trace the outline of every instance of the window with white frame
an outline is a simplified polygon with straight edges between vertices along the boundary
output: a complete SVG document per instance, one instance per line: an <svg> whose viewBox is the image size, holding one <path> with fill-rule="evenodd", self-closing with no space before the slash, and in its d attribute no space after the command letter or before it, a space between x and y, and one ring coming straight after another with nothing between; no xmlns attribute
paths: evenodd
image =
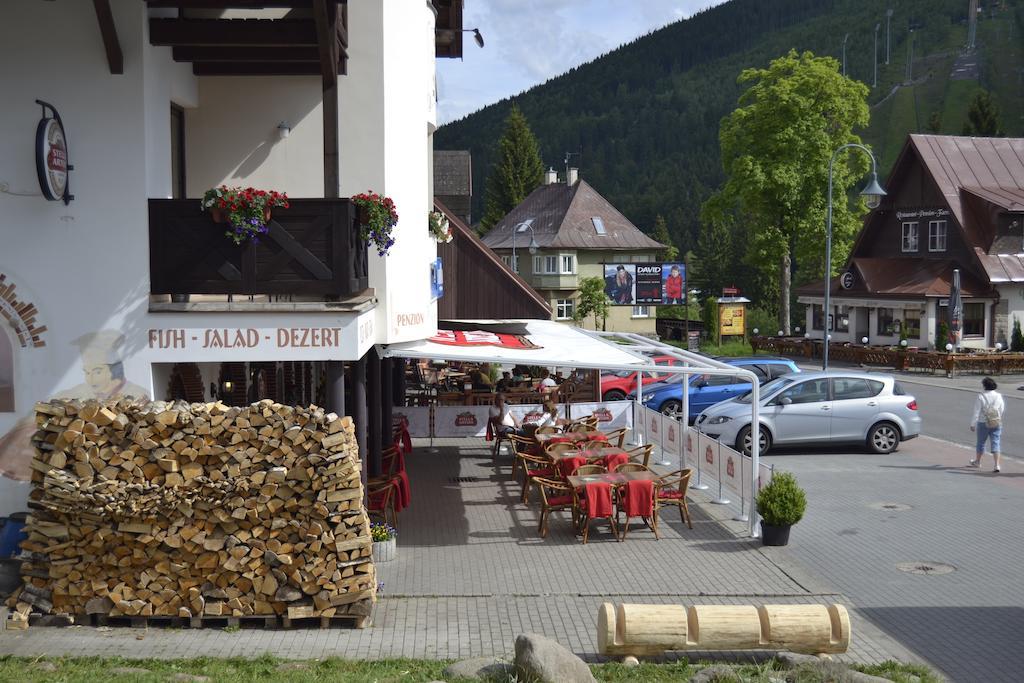
<svg viewBox="0 0 1024 683"><path fill-rule="evenodd" d="M918 251L918 222L904 222L902 225L902 252L914 252Z"/></svg>
<svg viewBox="0 0 1024 683"><path fill-rule="evenodd" d="M632 306L632 318L645 318L649 317L649 306L643 305L639 306Z"/></svg>
<svg viewBox="0 0 1024 683"><path fill-rule="evenodd" d="M558 299L556 302L556 319L561 320L567 320L573 318L574 308L574 301L571 299Z"/></svg>
<svg viewBox="0 0 1024 683"><path fill-rule="evenodd" d="M564 254L560 256L561 274L575 274L575 257L571 254Z"/></svg>
<svg viewBox="0 0 1024 683"><path fill-rule="evenodd" d="M547 275L570 274L575 274L576 270L575 256L572 254L562 254L558 255L534 256L534 273Z"/></svg>
<svg viewBox="0 0 1024 683"><path fill-rule="evenodd" d="M517 253L514 257L511 255L502 255L501 258L505 265L509 267L514 272L518 274L520 272L518 262L519 256Z"/></svg>
<svg viewBox="0 0 1024 683"><path fill-rule="evenodd" d="M942 252L946 251L947 230L947 221L943 220L929 221L929 243L928 248L930 252Z"/></svg>

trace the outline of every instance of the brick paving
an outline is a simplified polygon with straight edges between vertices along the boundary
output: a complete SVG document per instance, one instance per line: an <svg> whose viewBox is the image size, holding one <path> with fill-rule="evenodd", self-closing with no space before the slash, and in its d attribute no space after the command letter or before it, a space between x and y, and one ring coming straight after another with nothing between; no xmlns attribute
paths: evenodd
<svg viewBox="0 0 1024 683"><path fill-rule="evenodd" d="M519 504L520 487L510 480L507 455L495 469L487 445L478 440L437 440L438 452L430 452L422 442L407 460L412 486L412 506L400 514L399 558L378 568L386 589L374 612L374 628L281 631L243 630L232 633L214 630L47 628L0 632L0 655L84 655L169 658L203 656L251 656L265 652L288 658L363 658L408 657L448 659L511 655L516 634L529 630L549 635L589 660L596 660L596 612L602 601L693 604L840 603L850 607L854 633L852 651L842 659L870 663L892 658L911 660L915 657L864 619L846 595L831 588L784 557L779 558L710 517L704 492L694 492L694 530L688 530L671 510L663 521L661 541L640 525L635 525L625 543L616 543L605 528L595 523L586 547L573 535L567 514L555 514L548 539L537 537L537 503ZM475 481L454 483L455 477L475 477Z"/></svg>
<svg viewBox="0 0 1024 683"><path fill-rule="evenodd" d="M837 451L829 453L779 452L767 458L778 468L794 472L808 492L808 515L793 531L789 548L773 555L781 567L793 566L827 578L837 591L851 598L860 612L881 629L956 681L1018 681L1024 678L1024 649L1020 648L1024 631L1024 547L1020 542L1024 521L1024 462L1004 458L1002 474L994 475L987 470L964 469L974 450L925 436L903 445L895 455L883 456ZM900 572L895 564L934 562L953 565L957 571L939 576ZM910 506L907 510L884 509L886 502Z"/></svg>

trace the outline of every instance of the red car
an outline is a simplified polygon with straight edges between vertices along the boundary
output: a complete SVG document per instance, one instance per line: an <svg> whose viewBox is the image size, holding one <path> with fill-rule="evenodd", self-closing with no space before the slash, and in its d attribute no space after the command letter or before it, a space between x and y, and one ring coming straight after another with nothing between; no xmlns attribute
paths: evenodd
<svg viewBox="0 0 1024 683"><path fill-rule="evenodd" d="M621 370L623 371L605 372L601 374L601 391L602 399L606 401L625 399L627 395L636 389L636 371ZM681 361L677 358L669 356L656 356L652 358L654 364L669 366L680 365ZM644 372L642 382L646 385L665 379L665 373L649 372Z"/></svg>

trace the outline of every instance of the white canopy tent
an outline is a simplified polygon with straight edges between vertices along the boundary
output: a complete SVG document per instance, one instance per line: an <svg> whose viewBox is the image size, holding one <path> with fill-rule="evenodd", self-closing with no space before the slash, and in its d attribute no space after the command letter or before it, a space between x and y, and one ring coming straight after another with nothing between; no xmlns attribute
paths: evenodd
<svg viewBox="0 0 1024 683"><path fill-rule="evenodd" d="M442 321L437 335L428 339L378 346L379 356L420 359L439 359L468 362L542 366L567 366L609 370L623 370L664 374L740 376L752 383L751 425L759 425L759 386L757 376L751 371L633 333L591 331L548 320L477 320L473 321ZM755 499L758 481L760 440L753 431L751 451L752 463L750 485L751 502ZM752 504L749 519L751 537L759 536L758 516ZM683 363L671 366L654 364L652 355L674 357ZM689 415L688 391L682 391L682 415ZM637 402L642 400L643 382L637 382Z"/></svg>

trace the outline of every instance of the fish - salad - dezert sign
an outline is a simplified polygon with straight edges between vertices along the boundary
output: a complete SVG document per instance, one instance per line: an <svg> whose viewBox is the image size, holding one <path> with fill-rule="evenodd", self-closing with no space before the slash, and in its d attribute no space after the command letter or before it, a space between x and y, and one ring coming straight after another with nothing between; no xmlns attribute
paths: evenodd
<svg viewBox="0 0 1024 683"><path fill-rule="evenodd" d="M272 330L255 328L149 329L148 334L148 345L150 349L165 349L256 348L264 344L280 349L289 348L337 348L341 343L343 327L294 327L292 328L277 328Z"/></svg>

